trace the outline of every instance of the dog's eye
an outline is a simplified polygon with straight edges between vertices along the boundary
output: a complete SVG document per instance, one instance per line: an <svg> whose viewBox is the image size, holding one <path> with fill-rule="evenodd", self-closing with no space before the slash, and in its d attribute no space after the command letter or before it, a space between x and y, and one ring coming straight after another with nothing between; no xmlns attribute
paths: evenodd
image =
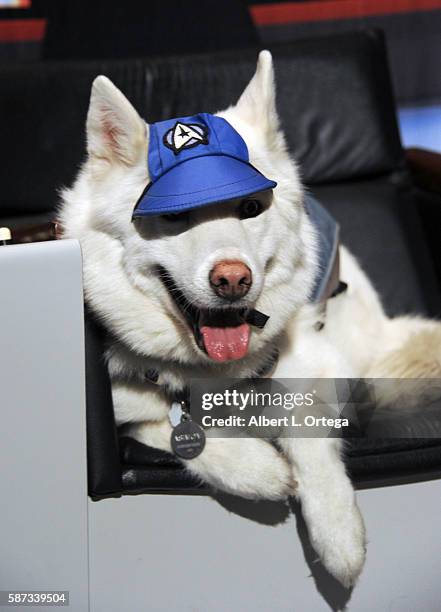
<svg viewBox="0 0 441 612"><path fill-rule="evenodd" d="M258 216L263 210L263 205L259 200L253 199L247 199L242 201L239 207L239 212L241 220L242 219L250 218Z"/></svg>
<svg viewBox="0 0 441 612"><path fill-rule="evenodd" d="M183 212L181 213L173 213L162 215L161 214L161 219L162 219L168 222L180 222L184 221L188 219L188 212Z"/></svg>

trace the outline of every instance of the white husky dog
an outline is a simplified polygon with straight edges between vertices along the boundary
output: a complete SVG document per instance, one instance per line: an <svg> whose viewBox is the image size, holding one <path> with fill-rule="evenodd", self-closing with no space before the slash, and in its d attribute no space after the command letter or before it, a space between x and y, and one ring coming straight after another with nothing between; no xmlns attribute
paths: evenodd
<svg viewBox="0 0 441 612"><path fill-rule="evenodd" d="M326 326L319 332L314 325L320 317L320 307L307 301L317 269L317 236L303 206L303 192L295 162L289 156L276 111L272 59L269 51L261 51L256 72L237 104L218 114L233 126L247 144L251 164L278 183L274 191L253 195L251 215L239 214L250 198L195 209L181 222L178 218L170 230L166 220L156 216L131 222L133 207L150 179L146 162L150 129L123 95L104 75L93 82L87 122L88 157L73 187L63 193L61 220L65 236L80 239L84 261L84 285L88 304L104 324L112 338L108 356L117 424L130 423L130 436L152 447L170 451L171 426L168 419L169 405L162 388L181 390L189 377L249 377L256 374L278 349L280 357L274 375L285 378L440 376L440 325L426 320L405 318L387 319L373 287L349 251L341 247L341 278L348 283L348 291L328 301ZM209 438L201 456L184 462L189 471L213 487L248 498L279 500L295 495L300 501L312 544L329 572L346 586L355 583L365 560L365 531L352 486L341 458L341 440L285 438L279 439L280 453L264 439ZM247 348L240 358L215 360L204 348L157 272L159 265L192 305L205 310L222 308L223 302L210 281L210 272L218 261L243 262L252 273L252 284L234 306L255 308L271 316L265 328L249 332ZM152 369L159 372L158 385L146 381L145 373Z"/></svg>

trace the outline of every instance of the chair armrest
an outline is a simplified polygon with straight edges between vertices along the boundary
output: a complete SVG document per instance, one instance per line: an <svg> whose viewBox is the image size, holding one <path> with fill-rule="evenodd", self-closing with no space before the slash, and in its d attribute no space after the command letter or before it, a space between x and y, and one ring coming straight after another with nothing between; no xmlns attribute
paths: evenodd
<svg viewBox="0 0 441 612"><path fill-rule="evenodd" d="M408 148L405 153L406 161L416 185L422 189L439 194L441 195L441 154L439 153L418 148Z"/></svg>
<svg viewBox="0 0 441 612"><path fill-rule="evenodd" d="M120 495L123 487L122 481L118 442L114 416L110 381L103 354L103 331L91 314L86 308L85 317L86 390L87 420L88 491L90 497L95 500L105 497L116 497Z"/></svg>

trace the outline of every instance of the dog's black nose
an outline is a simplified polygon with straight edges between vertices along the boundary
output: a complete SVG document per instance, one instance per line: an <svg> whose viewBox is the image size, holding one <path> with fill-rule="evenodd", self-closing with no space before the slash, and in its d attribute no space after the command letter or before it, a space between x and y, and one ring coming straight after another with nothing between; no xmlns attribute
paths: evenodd
<svg viewBox="0 0 441 612"><path fill-rule="evenodd" d="M233 301L237 300L245 296L248 292L252 284L252 274L250 269L242 262L238 260L230 261L224 260L217 263L210 272L209 277L210 284L214 292L220 297Z"/></svg>

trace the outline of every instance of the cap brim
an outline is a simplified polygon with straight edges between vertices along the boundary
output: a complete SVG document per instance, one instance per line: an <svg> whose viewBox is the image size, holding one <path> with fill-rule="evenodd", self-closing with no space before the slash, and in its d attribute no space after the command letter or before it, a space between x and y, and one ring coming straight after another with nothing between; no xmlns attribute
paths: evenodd
<svg viewBox="0 0 441 612"><path fill-rule="evenodd" d="M185 161L175 166L164 174L156 181L148 186L138 201L133 214L133 218L147 216L176 213L245 196L273 188L278 184L264 176L250 164L232 157L221 155L206 155Z"/></svg>

